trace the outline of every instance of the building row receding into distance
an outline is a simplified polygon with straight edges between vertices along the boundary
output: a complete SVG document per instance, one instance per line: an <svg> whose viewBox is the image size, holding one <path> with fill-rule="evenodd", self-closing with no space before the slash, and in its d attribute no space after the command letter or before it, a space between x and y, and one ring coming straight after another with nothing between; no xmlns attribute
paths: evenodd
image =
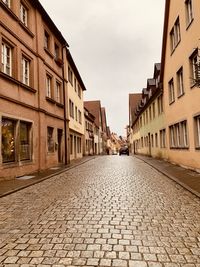
<svg viewBox="0 0 200 267"><path fill-rule="evenodd" d="M128 136L131 152L151 156L157 158L164 159L173 163L193 170L200 171L200 29L200 4L199 0L166 0L161 59L161 63L155 64L152 78L148 79L145 88L139 93L134 93L129 95L129 119Z"/></svg>
<svg viewBox="0 0 200 267"><path fill-rule="evenodd" d="M68 164L72 160L80 158L86 155L95 155L109 153L115 149L120 140L116 135L111 133L106 121L106 112L99 101L84 101L84 93L86 89L69 49L69 45L61 33L38 0L0 0L0 51L1 55L0 80L0 179L12 179L32 172L44 170L60 164Z"/></svg>

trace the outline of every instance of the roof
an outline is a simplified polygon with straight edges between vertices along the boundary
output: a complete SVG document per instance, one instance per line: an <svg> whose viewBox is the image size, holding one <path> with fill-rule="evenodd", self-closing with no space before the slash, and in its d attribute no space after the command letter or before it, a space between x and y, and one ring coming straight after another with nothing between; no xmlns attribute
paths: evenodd
<svg viewBox="0 0 200 267"><path fill-rule="evenodd" d="M101 114L101 104L100 100L96 100L94 101L84 101L84 108L85 106L94 117L95 115L95 123L98 127L102 125L100 125L101 121L100 122Z"/></svg>
<svg viewBox="0 0 200 267"><path fill-rule="evenodd" d="M78 81L81 86L82 90L86 90L86 88L84 84L77 68L71 54L69 50L67 50L67 59L72 69L75 74Z"/></svg>
<svg viewBox="0 0 200 267"><path fill-rule="evenodd" d="M134 116L135 118L134 112L139 102L141 101L142 97L142 93L132 93L134 94L129 94L129 124L130 126L132 120L133 123ZM131 121L130 120L131 118Z"/></svg>

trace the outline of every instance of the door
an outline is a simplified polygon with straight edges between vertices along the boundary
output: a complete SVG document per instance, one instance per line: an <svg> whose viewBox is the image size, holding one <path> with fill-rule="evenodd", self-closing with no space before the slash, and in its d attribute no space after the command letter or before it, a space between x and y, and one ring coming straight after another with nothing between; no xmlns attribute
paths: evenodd
<svg viewBox="0 0 200 267"><path fill-rule="evenodd" d="M62 161L62 140L63 130L61 129L57 129L57 137L58 141L57 139L58 145L58 162L61 163Z"/></svg>

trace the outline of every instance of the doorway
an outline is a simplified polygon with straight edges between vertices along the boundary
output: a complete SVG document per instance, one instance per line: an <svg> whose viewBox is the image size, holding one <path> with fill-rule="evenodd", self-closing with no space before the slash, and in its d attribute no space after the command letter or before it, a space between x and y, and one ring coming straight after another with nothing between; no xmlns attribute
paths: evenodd
<svg viewBox="0 0 200 267"><path fill-rule="evenodd" d="M58 149L58 162L61 163L62 161L62 140L63 130L61 129L57 129L57 135Z"/></svg>

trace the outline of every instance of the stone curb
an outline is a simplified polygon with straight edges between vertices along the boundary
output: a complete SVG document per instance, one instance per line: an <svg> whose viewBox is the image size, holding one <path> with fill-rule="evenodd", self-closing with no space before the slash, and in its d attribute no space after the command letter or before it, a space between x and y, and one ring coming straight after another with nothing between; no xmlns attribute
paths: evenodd
<svg viewBox="0 0 200 267"><path fill-rule="evenodd" d="M144 159L141 158L136 156L137 155L132 156L146 163L150 166L157 170L159 172L166 176L168 178L172 180L181 186L185 189L189 191L191 193L200 198L200 193L195 190L194 190L184 183L183 183L177 179L177 178L170 174L165 171L162 170L158 167L157 167Z"/></svg>
<svg viewBox="0 0 200 267"><path fill-rule="evenodd" d="M94 157L91 158L81 162L65 168L61 170L50 175L44 177L36 181L33 181L32 183L25 185L22 186L15 189L9 191L0 195L0 198L4 197L11 194L19 191L29 187L35 185L53 177L74 168L84 164L85 163L94 159L96 158Z"/></svg>

